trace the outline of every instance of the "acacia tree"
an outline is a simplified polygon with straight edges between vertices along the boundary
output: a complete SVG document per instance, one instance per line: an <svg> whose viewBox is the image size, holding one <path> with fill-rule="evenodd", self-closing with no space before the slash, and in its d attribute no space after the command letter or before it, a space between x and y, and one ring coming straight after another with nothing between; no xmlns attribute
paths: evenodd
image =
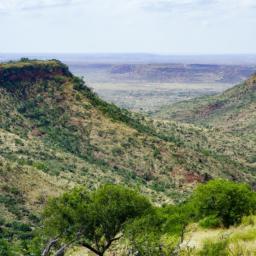
<svg viewBox="0 0 256 256"><path fill-rule="evenodd" d="M61 197L50 200L44 211L44 231L52 238L49 243L42 252L43 256L49 255L54 246L57 247L55 255L63 255L66 249L73 245L77 245L85 247L99 256L103 256L113 242L121 238L124 227L127 222L132 219L141 216L152 207L150 202L143 196L132 190L116 185L106 185L93 192L89 192L83 188L76 188L71 191L64 194Z"/></svg>

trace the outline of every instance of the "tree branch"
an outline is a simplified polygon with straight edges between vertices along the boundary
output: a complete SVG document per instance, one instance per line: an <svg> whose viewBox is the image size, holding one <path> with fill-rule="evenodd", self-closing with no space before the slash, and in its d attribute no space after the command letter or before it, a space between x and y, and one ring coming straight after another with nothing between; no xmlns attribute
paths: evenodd
<svg viewBox="0 0 256 256"><path fill-rule="evenodd" d="M118 240L123 236L121 235L119 236L109 240L107 244L104 248L104 252L110 247L113 242Z"/></svg>
<svg viewBox="0 0 256 256"><path fill-rule="evenodd" d="M43 251L41 255L41 256L45 256L49 255L49 253L52 247L58 242L59 238L55 238L51 240L47 245Z"/></svg>
<svg viewBox="0 0 256 256"><path fill-rule="evenodd" d="M94 248L90 245L88 243L82 242L80 244L90 250L96 254L100 256L103 255L101 252Z"/></svg>

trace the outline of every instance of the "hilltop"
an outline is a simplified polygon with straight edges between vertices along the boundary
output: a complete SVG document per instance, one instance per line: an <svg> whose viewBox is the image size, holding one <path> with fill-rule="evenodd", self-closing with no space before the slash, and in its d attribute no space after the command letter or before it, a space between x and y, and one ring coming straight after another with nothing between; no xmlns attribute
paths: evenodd
<svg viewBox="0 0 256 256"><path fill-rule="evenodd" d="M221 177L246 182L253 185L255 181L254 167L246 162L247 152L252 152L250 147L242 154L237 154L232 151L233 145L233 137L227 137L224 143L222 137L212 131L190 125L184 125L173 122L158 122L119 108L102 100L90 89L86 85L83 80L70 73L67 66L56 60L42 61L24 59L18 62L11 62L0 65L0 172L2 177L0 181L0 201L1 227L4 237L13 237L19 239L30 236L31 227L39 221L39 211L50 196L56 195L76 185L84 185L90 189L106 183L118 183L137 188L158 204L166 202L172 203L184 200L198 182L204 182L215 177Z"/></svg>

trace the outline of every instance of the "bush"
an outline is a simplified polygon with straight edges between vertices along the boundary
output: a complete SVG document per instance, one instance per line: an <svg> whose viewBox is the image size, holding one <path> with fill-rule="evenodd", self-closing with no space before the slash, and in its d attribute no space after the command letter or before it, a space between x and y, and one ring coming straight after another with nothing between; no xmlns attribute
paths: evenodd
<svg viewBox="0 0 256 256"><path fill-rule="evenodd" d="M15 256L20 254L16 253L16 248L18 251L18 247L17 249L16 246L12 244L8 241L4 239L0 239L0 255L3 256Z"/></svg>
<svg viewBox="0 0 256 256"><path fill-rule="evenodd" d="M133 220L127 225L125 233L129 240L132 247L139 255L144 256L152 255L157 256L169 255L173 255L177 246L183 239L185 228L188 223L189 217L189 212L185 205L181 205L179 206L169 206L158 208L153 209L147 214Z"/></svg>
<svg viewBox="0 0 256 256"><path fill-rule="evenodd" d="M204 228L215 228L221 226L221 222L220 218L219 218L214 215L209 215L211 216L206 217L203 219L199 221L199 225Z"/></svg>
<svg viewBox="0 0 256 256"><path fill-rule="evenodd" d="M256 204L256 198L255 194L252 190L248 185L235 183L230 181L222 180L213 180L204 185L199 185L192 195L192 200L198 220L208 217L207 222L214 221L212 217L209 220L209 216L214 216L221 221L221 224L226 227L229 227L230 225L239 224L241 221L243 216L249 215L255 212Z"/></svg>

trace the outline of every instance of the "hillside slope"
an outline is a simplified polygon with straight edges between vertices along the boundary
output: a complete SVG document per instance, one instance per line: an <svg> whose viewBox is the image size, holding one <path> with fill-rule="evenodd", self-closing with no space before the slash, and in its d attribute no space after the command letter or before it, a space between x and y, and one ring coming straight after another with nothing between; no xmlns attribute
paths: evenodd
<svg viewBox="0 0 256 256"><path fill-rule="evenodd" d="M178 103L171 106L164 107L161 111L155 114L155 116L188 123L201 124L220 128L226 131L231 131L237 134L242 134L255 131L256 124L255 120L256 96L256 74L243 83L232 88L226 91L222 94L208 97L204 97Z"/></svg>
<svg viewBox="0 0 256 256"><path fill-rule="evenodd" d="M243 155L239 156L231 152L232 143L226 145L220 153L221 141L218 137L219 143L209 141L210 145L218 145L210 148L206 139L209 132L192 126L180 125L170 122L162 123L149 120L107 103L102 100L87 87L82 80L72 75L66 66L56 60L48 61L32 61L24 60L19 62L12 62L0 65L0 216L1 236L18 239L30 236L31 228L39 221L38 214L41 208L50 195L55 195L76 185L84 185L91 189L103 183L120 183L135 187L147 194L157 203L179 201L184 199L196 183L205 181L213 177L220 177L247 182L252 185L255 181L254 166L249 165Z"/></svg>
<svg viewBox="0 0 256 256"><path fill-rule="evenodd" d="M209 146L214 148L225 152L225 154L231 154L235 157L248 164L255 170L256 166L256 142L256 111L256 73L243 83L232 88L218 95L207 97L196 98L192 100L182 102L162 108L161 111L153 113L155 118L162 119L168 119L178 121L181 126L183 122L198 127L200 127L208 134L205 137Z"/></svg>

